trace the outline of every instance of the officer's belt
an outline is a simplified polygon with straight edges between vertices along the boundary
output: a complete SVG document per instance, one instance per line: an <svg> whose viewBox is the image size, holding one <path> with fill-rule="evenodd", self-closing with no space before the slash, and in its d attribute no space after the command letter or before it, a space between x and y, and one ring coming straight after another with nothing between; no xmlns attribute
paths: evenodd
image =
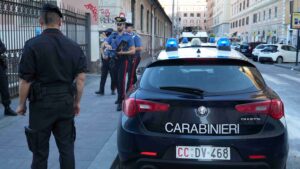
<svg viewBox="0 0 300 169"><path fill-rule="evenodd" d="M49 95L49 94L51 95L56 94L71 93L71 86L61 86L57 87L41 87L41 91L43 95Z"/></svg>

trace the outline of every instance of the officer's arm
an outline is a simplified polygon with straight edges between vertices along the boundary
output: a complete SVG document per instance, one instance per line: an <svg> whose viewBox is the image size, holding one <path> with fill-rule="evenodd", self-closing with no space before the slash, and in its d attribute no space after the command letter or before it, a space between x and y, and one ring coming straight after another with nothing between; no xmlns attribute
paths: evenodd
<svg viewBox="0 0 300 169"><path fill-rule="evenodd" d="M76 80L77 93L75 99L75 104L80 104L80 102L83 92L85 80L85 73L79 73L76 78L75 80Z"/></svg>
<svg viewBox="0 0 300 169"><path fill-rule="evenodd" d="M135 47L135 50L138 52L142 51L143 49L142 45L141 47Z"/></svg>
<svg viewBox="0 0 300 169"><path fill-rule="evenodd" d="M26 111L26 100L28 96L31 84L32 83L28 82L25 80L21 78L20 77L19 88L19 105L16 112L21 115L25 115Z"/></svg>

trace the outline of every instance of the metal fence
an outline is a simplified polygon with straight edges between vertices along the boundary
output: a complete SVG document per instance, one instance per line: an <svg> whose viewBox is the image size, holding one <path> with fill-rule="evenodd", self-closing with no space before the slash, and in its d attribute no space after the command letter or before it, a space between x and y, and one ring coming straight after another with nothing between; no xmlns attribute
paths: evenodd
<svg viewBox="0 0 300 169"><path fill-rule="evenodd" d="M7 56L8 67L7 72L8 76L9 86L11 96L16 96L18 93L18 65L20 57L21 56L23 47L26 41L38 35L41 31L39 23L39 18L41 6L45 3L52 3L56 4L56 1L17 0L0 0L0 37L3 43L6 45L7 51L5 55ZM63 19L63 25L61 29L62 32L71 39L77 42L83 49L87 56L89 56L90 51L88 51L90 43L89 39L90 27L90 15L78 12L74 9L62 7Z"/></svg>

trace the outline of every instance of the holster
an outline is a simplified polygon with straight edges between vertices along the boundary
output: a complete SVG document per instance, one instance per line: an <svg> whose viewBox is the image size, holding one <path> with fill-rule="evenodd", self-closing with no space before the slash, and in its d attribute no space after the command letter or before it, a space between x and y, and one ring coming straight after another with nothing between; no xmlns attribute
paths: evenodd
<svg viewBox="0 0 300 169"><path fill-rule="evenodd" d="M42 96L41 84L37 82L33 82L30 87L29 96L29 98L28 96L30 102L34 102L42 99L43 95Z"/></svg>
<svg viewBox="0 0 300 169"><path fill-rule="evenodd" d="M38 131L36 130L30 129L29 127L25 127L25 133L26 137L29 150L33 153L36 153L38 151L39 135Z"/></svg>

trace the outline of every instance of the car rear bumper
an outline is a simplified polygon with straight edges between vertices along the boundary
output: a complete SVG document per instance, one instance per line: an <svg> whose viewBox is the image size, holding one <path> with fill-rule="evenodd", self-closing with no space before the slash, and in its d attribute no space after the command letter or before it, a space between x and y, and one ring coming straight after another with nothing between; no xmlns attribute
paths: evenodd
<svg viewBox="0 0 300 169"><path fill-rule="evenodd" d="M181 169L185 168L192 169L200 169L198 168L205 169L221 169L219 168L226 169L271 169L269 165L267 163L261 162L212 162L202 162L196 161L198 162L184 161L175 161L167 160L147 159L139 159L132 168L141 169L145 168L146 169L152 168L153 169Z"/></svg>
<svg viewBox="0 0 300 169"><path fill-rule="evenodd" d="M259 62L274 62L272 58L273 57L259 57Z"/></svg>
<svg viewBox="0 0 300 169"><path fill-rule="evenodd" d="M207 168L212 169L216 168L229 169L241 168L246 169L283 169L287 159L288 149L287 135L286 131L278 135L265 138L246 138L239 139L228 137L224 139L218 138L213 140L213 137L201 139L193 137L177 136L171 137L161 134L160 136L145 132L146 133L134 132L125 129L120 124L118 131L118 149L120 160L123 164L130 166L128 169L142 168L147 165L154 166L155 169L197 168ZM200 146L202 145L207 145L223 147L231 147L231 155L232 157L230 161L209 161L187 160L182 160L176 159L176 153L175 146ZM263 160L254 160L248 159L249 155L265 155L267 158ZM157 152L157 157L140 155L143 152Z"/></svg>

